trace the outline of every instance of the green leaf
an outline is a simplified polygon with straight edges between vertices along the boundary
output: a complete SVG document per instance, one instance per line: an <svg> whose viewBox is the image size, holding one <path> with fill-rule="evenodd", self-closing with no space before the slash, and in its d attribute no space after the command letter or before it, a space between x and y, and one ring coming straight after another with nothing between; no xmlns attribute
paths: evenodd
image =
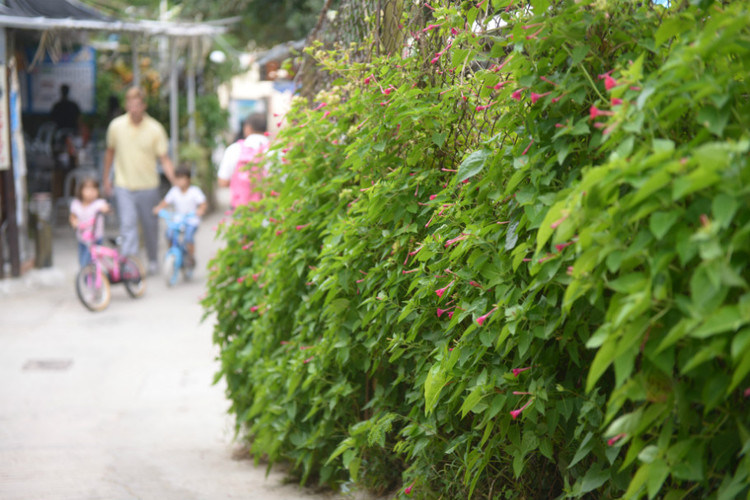
<svg viewBox="0 0 750 500"><path fill-rule="evenodd" d="M617 351L616 348L616 340L613 338L608 338L605 342L599 349L595 356L588 373L586 385L586 391L590 392L598 380L614 360Z"/></svg>
<svg viewBox="0 0 750 500"><path fill-rule="evenodd" d="M727 390L727 394L731 393L743 380L750 372L750 351L746 351L737 364L734 372L732 378L731 382Z"/></svg>
<svg viewBox="0 0 750 500"><path fill-rule="evenodd" d="M678 210L672 210L668 212L656 212L652 214L649 220L649 229L656 238L657 240L661 240L675 223L678 221L682 213Z"/></svg>
<svg viewBox="0 0 750 500"><path fill-rule="evenodd" d="M733 217L739 206L739 204L735 198L725 193L720 193L712 200L712 210L713 216L716 221L721 227L726 228L728 227Z"/></svg>
<svg viewBox="0 0 750 500"><path fill-rule="evenodd" d="M481 401L484 396L485 392L484 386L476 386L469 394L466 398L461 408L461 414L462 418L476 407L477 404Z"/></svg>
<svg viewBox="0 0 750 500"><path fill-rule="evenodd" d="M722 332L736 330L742 326L746 322L742 317L738 306L735 305L731 306L726 306L722 307L712 314L696 329L689 334L692 337L704 339Z"/></svg>
<svg viewBox="0 0 750 500"><path fill-rule="evenodd" d="M440 393L446 381L446 375L442 367L441 363L435 363L430 369L427 375L424 386L425 396L425 410L426 414L430 414L435 408Z"/></svg>
<svg viewBox="0 0 750 500"><path fill-rule="evenodd" d="M608 469L602 470L600 464L596 463L591 466L582 479L581 488L581 493L586 493L595 490L611 479L611 475Z"/></svg>
<svg viewBox="0 0 750 500"><path fill-rule="evenodd" d="M727 111L717 109L712 106L708 107L705 107L700 110L697 117L698 122L705 126L711 133L722 138L724 129L726 126L729 119L729 112Z"/></svg>
<svg viewBox="0 0 750 500"><path fill-rule="evenodd" d="M572 468L576 464L586 457L592 450L594 444L592 440L594 436L593 432L588 432L582 441L577 450L573 458L569 464L568 463L568 468Z"/></svg>
<svg viewBox="0 0 750 500"><path fill-rule="evenodd" d="M473 152L467 157L463 161L459 167L457 177L457 182L462 182L467 179L472 177L482 171L485 165L486 161L490 154L490 150L478 150Z"/></svg>
<svg viewBox="0 0 750 500"><path fill-rule="evenodd" d="M572 50L571 59L571 64L576 65L580 63L585 58L588 53L590 49L587 45L578 45Z"/></svg>
<svg viewBox="0 0 750 500"><path fill-rule="evenodd" d="M658 459L651 462L648 475L647 490L649 499L653 499L659 492L669 473L669 468L667 464L664 460Z"/></svg>

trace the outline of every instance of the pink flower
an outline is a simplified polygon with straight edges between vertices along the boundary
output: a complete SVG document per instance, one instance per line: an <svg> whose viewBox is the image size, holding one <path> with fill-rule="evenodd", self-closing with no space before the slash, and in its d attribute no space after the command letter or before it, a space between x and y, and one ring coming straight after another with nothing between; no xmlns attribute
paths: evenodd
<svg viewBox="0 0 750 500"><path fill-rule="evenodd" d="M432 195L430 195L429 198L430 201L434 200L439 195L434 194Z"/></svg>
<svg viewBox="0 0 750 500"><path fill-rule="evenodd" d="M289 345L290 343L289 341L285 341L284 340L280 341L280 344L283 345Z"/></svg>
<svg viewBox="0 0 750 500"><path fill-rule="evenodd" d="M627 434L623 433L622 433L610 438L607 442L608 446L612 446L621 439L627 437Z"/></svg>
<svg viewBox="0 0 750 500"><path fill-rule="evenodd" d="M407 487L404 489L404 493L407 495L411 495L414 484L413 482L412 484Z"/></svg>
<svg viewBox="0 0 750 500"><path fill-rule="evenodd" d="M519 101L522 99L522 92L526 89L518 89L511 94L511 98L516 100Z"/></svg>
<svg viewBox="0 0 750 500"><path fill-rule="evenodd" d="M237 283L241 283L240 284L244 282L245 278L246 277L240 277L236 279Z"/></svg>
<svg viewBox="0 0 750 500"><path fill-rule="evenodd" d="M514 420L517 419L520 414L524 410L532 403L533 399L530 399L524 406L518 409L509 412L511 416Z"/></svg>
<svg viewBox="0 0 750 500"><path fill-rule="evenodd" d="M567 219L568 215L565 215L550 225L551 229L555 229Z"/></svg>
<svg viewBox="0 0 750 500"><path fill-rule="evenodd" d="M404 270L403 269L402 274L410 274L419 271L419 268L406 271L408 270Z"/></svg>
<svg viewBox="0 0 750 500"><path fill-rule="evenodd" d="M750 387L748 387L744 392L744 396L745 398L750 397Z"/></svg>
<svg viewBox="0 0 750 500"><path fill-rule="evenodd" d="M599 116L612 116L615 114L614 113L610 111L606 111L598 109L596 106L592 105L590 109L590 119L595 119Z"/></svg>
<svg viewBox="0 0 750 500"><path fill-rule="evenodd" d="M513 372L514 377L518 377L519 374L523 372L531 369L531 367L525 367L523 368L516 368L512 369L512 374Z"/></svg>
<svg viewBox="0 0 750 500"><path fill-rule="evenodd" d="M451 311L446 314L448 314L448 318L451 319L452 319L453 315L454 315L454 311Z"/></svg>
<svg viewBox="0 0 750 500"><path fill-rule="evenodd" d="M439 24L431 24L421 31L425 32L438 28L442 25Z"/></svg>
<svg viewBox="0 0 750 500"><path fill-rule="evenodd" d="M482 105L476 106L475 110L478 111L482 111L488 109L494 105L495 103L496 102L492 102L486 105Z"/></svg>
<svg viewBox="0 0 750 500"><path fill-rule="evenodd" d="M560 123L556 123L555 126L555 128L563 128L566 126Z"/></svg>
<svg viewBox="0 0 750 500"><path fill-rule="evenodd" d="M446 309L437 308L437 316L440 317L445 313L448 313L450 318L451 317L452 317L453 312L449 310L453 307Z"/></svg>
<svg viewBox="0 0 750 500"><path fill-rule="evenodd" d="M572 266L568 266L567 270L567 274L571 276L573 275L574 267Z"/></svg>
<svg viewBox="0 0 750 500"><path fill-rule="evenodd" d="M277 237L278 236L282 235L284 231L282 230L277 230L276 233Z"/></svg>
<svg viewBox="0 0 750 500"><path fill-rule="evenodd" d="M475 281L470 281L469 284L474 287L482 288L482 285Z"/></svg>
<svg viewBox="0 0 750 500"><path fill-rule="evenodd" d="M558 84L550 80L544 76L541 76L540 79L552 85L557 86Z"/></svg>
<svg viewBox="0 0 750 500"><path fill-rule="evenodd" d="M431 64L434 64L438 62L442 56L443 55L442 52L437 52L431 61Z"/></svg>
<svg viewBox="0 0 750 500"><path fill-rule="evenodd" d="M324 119L328 117L331 113L330 111L326 110L323 115L323 117Z"/></svg>
<svg viewBox="0 0 750 500"><path fill-rule="evenodd" d="M323 102L318 105L318 106L313 109L313 111L316 111L321 109L327 105L327 103Z"/></svg>
<svg viewBox="0 0 750 500"><path fill-rule="evenodd" d="M483 4L484 4L486 0L481 0L477 5L476 3L476 8L481 8Z"/></svg>
<svg viewBox="0 0 750 500"><path fill-rule="evenodd" d="M436 293L438 297L442 298L442 297L445 293L452 285L454 282L455 281L451 281L448 285L442 288L436 290L435 293Z"/></svg>
<svg viewBox="0 0 750 500"><path fill-rule="evenodd" d="M446 248L448 247L459 241L466 239L466 236L464 235L448 240L444 245Z"/></svg>
<svg viewBox="0 0 750 500"><path fill-rule="evenodd" d="M494 90L498 90L504 87L508 82L507 79L506 81L502 81L493 86L487 87Z"/></svg>
<svg viewBox="0 0 750 500"><path fill-rule="evenodd" d="M560 252L565 248L573 244L572 242L565 242L567 243L556 244L555 247L558 252Z"/></svg>
<svg viewBox="0 0 750 500"><path fill-rule="evenodd" d="M618 85L617 80L613 79L608 73L605 78L605 87L607 91L611 90L613 88Z"/></svg>
<svg viewBox="0 0 750 500"><path fill-rule="evenodd" d="M300 346L300 350L304 351L305 350L310 349L314 346Z"/></svg>
<svg viewBox="0 0 750 500"><path fill-rule="evenodd" d="M303 364L307 364L313 360L314 358L314 356L312 356L308 358L303 361Z"/></svg>
<svg viewBox="0 0 750 500"><path fill-rule="evenodd" d="M299 231L309 226L310 224L309 222L308 224L300 225L295 226L295 228L298 232Z"/></svg>
<svg viewBox="0 0 750 500"><path fill-rule="evenodd" d="M550 94L552 92L550 91L547 92L542 94L538 94L533 92L531 94L531 98L532 104L534 104L540 99Z"/></svg>
<svg viewBox="0 0 750 500"><path fill-rule="evenodd" d="M526 155L529 150L531 146L534 142L533 138L531 141L523 151L522 154L522 156Z"/></svg>
<svg viewBox="0 0 750 500"><path fill-rule="evenodd" d="M250 310L252 311L250 312L257 312L259 308L259 306L255 305L256 306L251 306Z"/></svg>
<svg viewBox="0 0 750 500"><path fill-rule="evenodd" d="M452 27L450 31L453 36L457 35L459 31L454 27Z"/></svg>
<svg viewBox="0 0 750 500"><path fill-rule="evenodd" d="M483 326L483 324L497 309L497 307L493 308L489 312L484 315L483 315L476 319L476 322L481 326Z"/></svg>
<svg viewBox="0 0 750 500"><path fill-rule="evenodd" d="M281 194L274 190L271 190L269 194L273 197L277 197Z"/></svg>
<svg viewBox="0 0 750 500"><path fill-rule="evenodd" d="M612 98L611 101L611 105L613 106L617 106L622 104L623 102L623 100L619 98Z"/></svg>
<svg viewBox="0 0 750 500"><path fill-rule="evenodd" d="M252 275L252 279L257 282L258 278L260 277L260 273L256 273Z"/></svg>

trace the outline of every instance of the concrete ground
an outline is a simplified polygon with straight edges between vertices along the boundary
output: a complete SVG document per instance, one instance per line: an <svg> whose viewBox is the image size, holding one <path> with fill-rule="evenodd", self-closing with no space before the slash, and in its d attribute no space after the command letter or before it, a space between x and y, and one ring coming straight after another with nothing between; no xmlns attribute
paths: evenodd
<svg viewBox="0 0 750 500"><path fill-rule="evenodd" d="M225 413L230 403L224 397L223 384L211 385L217 366L210 319L201 323L202 309L198 302L204 291L205 265L220 243L214 241L212 228L224 214L222 209L204 219L197 242L199 268L193 281L168 289L160 275L148 278L146 296L133 301L121 285L113 285L110 308L100 313L89 313L78 301L73 284L77 266L75 241L71 229L56 228L52 269L32 271L21 279L0 281L0 498L4 500L131 499L183 500L232 498L252 500L331 499L344 498L287 484L282 471L275 470L266 478L265 467L232 458L239 445L233 442L233 419Z"/></svg>

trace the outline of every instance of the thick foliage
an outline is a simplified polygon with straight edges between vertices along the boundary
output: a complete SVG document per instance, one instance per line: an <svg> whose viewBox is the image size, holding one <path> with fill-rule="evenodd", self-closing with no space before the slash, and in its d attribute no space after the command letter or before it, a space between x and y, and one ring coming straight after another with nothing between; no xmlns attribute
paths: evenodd
<svg viewBox="0 0 750 500"><path fill-rule="evenodd" d="M432 18L406 38L404 53L351 64L351 48L314 53L322 65L339 77L335 87L320 96L312 109L298 102L276 147L269 196L254 210L242 210L219 230L227 245L215 259L206 306L216 317L215 339L237 422L258 455L294 461L303 477L331 483L351 481L385 490L404 483L404 493L421 498L507 498L598 497L732 498L747 494L750 474L747 388L750 369L750 288L749 126L750 13L743 2L665 9L626 2L534 1L529 9L498 1L427 7L404 14L404 26L426 14Z"/></svg>

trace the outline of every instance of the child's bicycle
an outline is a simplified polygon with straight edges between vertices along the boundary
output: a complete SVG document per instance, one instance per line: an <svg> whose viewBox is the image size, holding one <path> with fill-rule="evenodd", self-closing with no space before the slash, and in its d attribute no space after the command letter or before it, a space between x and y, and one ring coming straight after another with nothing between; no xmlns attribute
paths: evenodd
<svg viewBox="0 0 750 500"><path fill-rule="evenodd" d="M194 268L194 262L188 262L190 258L181 237L184 233L187 226L187 221L194 217L194 213L182 215L177 215L167 210L161 209L157 215L167 221L167 233L170 239L170 247L165 256L163 268L166 284L171 287L177 283L180 271L182 271L185 281L191 280Z"/></svg>
<svg viewBox="0 0 750 500"><path fill-rule="evenodd" d="M95 228L97 220L104 215L100 213L91 220L81 223L80 240L88 247L92 261L78 272L76 280L76 290L79 298L85 307L92 311L97 312L106 309L110 302L111 297L110 284L123 283L129 295L133 298L141 297L145 291L145 281L140 265L134 258L127 256L122 256L117 249L118 243L117 238L108 238L108 242L113 246L108 246L96 244L95 237Z"/></svg>

